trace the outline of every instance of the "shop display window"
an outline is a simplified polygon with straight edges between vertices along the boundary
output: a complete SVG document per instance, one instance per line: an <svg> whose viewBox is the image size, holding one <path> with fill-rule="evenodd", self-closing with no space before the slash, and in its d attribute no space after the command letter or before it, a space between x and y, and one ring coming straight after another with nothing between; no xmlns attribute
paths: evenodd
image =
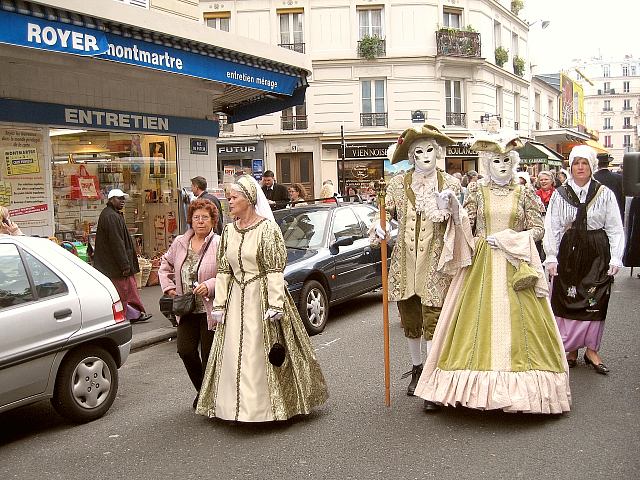
<svg viewBox="0 0 640 480"><path fill-rule="evenodd" d="M52 181L54 205L55 235L59 240L69 241L90 242L100 214L107 204L107 196L110 189L118 188L129 194L124 209L124 217L130 232L134 238L139 254L150 257L164 253L179 230L178 222L179 192L177 180L176 139L172 136L51 129L50 134L52 153Z"/></svg>

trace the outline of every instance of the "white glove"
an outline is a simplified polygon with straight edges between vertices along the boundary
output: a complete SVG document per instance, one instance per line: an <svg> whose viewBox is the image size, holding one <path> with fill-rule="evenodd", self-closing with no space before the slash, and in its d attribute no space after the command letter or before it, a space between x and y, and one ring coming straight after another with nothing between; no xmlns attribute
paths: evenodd
<svg viewBox="0 0 640 480"><path fill-rule="evenodd" d="M266 312L264 318L264 320L270 319L272 321L280 320L283 316L283 312L273 309L269 308Z"/></svg>
<svg viewBox="0 0 640 480"><path fill-rule="evenodd" d="M448 189L443 192L447 192L449 197L449 207L452 217L454 221L454 224L459 225L460 223L460 214L459 210L460 208L460 204L457 196L452 190Z"/></svg>
<svg viewBox="0 0 640 480"><path fill-rule="evenodd" d="M495 236L491 235L489 236L487 236L486 239L487 245L488 243L490 247L495 249L498 248L498 244L496 239Z"/></svg>
<svg viewBox="0 0 640 480"><path fill-rule="evenodd" d="M375 226L375 230L376 236L381 240L385 240L383 239L388 238L389 229L388 224L385 225L386 229L386 230L382 228L382 227L379 221Z"/></svg>
<svg viewBox="0 0 640 480"><path fill-rule="evenodd" d="M434 192L434 195L437 207L440 210L449 210L450 206L450 198L447 190L446 190L442 192Z"/></svg>
<svg viewBox="0 0 640 480"><path fill-rule="evenodd" d="M552 277L557 276L558 272L557 273L557 268L558 264L554 262L551 262L546 264L546 270L549 277Z"/></svg>
<svg viewBox="0 0 640 480"><path fill-rule="evenodd" d="M619 271L619 267L618 266L610 265L607 275L611 276L615 276L618 272Z"/></svg>
<svg viewBox="0 0 640 480"><path fill-rule="evenodd" d="M224 311L213 311L211 315L212 319L215 324L224 324L224 322L225 316Z"/></svg>

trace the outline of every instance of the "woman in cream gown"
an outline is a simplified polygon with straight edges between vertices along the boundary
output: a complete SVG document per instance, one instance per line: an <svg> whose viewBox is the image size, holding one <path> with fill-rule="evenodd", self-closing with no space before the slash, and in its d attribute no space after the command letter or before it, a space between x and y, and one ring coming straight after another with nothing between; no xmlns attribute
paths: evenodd
<svg viewBox="0 0 640 480"><path fill-rule="evenodd" d="M535 244L543 235L541 215L533 191L513 181L519 157L513 148L522 145L518 138L506 143L478 141L471 148L482 151L481 156L489 173L487 180L470 184L465 204L476 238L473 263L456 274L447 295L434 335L433 346L416 389L416 395L425 399L425 411L433 410L433 404L532 413L561 413L569 410L571 401L567 365L558 329L549 304L549 292ZM535 271L529 271L529 288L513 289L520 262L524 262Z"/></svg>
<svg viewBox="0 0 640 480"><path fill-rule="evenodd" d="M272 215L264 194L252 177L242 176L231 189L230 206L236 221L225 226L218 251L218 267L212 317L217 328L197 406L197 414L240 422L263 422L286 419L299 414L308 414L312 408L324 403L328 397L325 381L308 336L285 284L283 273L287 255L281 232ZM286 353L282 366L275 366L269 362L269 351L276 342L284 345Z"/></svg>

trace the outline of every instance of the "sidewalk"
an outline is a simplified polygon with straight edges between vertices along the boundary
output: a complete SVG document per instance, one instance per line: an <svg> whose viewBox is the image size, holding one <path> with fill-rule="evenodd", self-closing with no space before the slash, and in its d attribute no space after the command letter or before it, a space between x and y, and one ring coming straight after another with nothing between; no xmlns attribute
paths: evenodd
<svg viewBox="0 0 640 480"><path fill-rule="evenodd" d="M145 322L132 323L133 337L131 350L134 351L176 337L176 328L172 326L170 322L159 310L159 300L162 295L161 286L155 286L151 287L145 287L138 291L147 313L153 314L152 318Z"/></svg>

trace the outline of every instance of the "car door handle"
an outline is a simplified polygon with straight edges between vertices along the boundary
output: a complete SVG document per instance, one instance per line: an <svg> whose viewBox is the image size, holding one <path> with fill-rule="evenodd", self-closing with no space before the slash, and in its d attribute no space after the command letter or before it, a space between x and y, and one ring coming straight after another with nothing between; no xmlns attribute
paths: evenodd
<svg viewBox="0 0 640 480"><path fill-rule="evenodd" d="M56 320L60 320L71 316L72 314L72 310L68 308L60 310L54 312L54 317Z"/></svg>

